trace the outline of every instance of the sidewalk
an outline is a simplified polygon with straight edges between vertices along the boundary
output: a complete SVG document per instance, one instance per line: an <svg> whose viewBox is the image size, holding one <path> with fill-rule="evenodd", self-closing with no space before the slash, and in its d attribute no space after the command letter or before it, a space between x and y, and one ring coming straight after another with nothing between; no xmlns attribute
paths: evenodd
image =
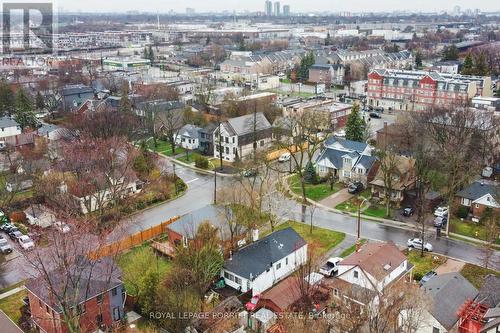
<svg viewBox="0 0 500 333"><path fill-rule="evenodd" d="M25 289L25 286L23 285L10 290L2 294L0 294L0 299L3 299L19 292Z"/></svg>
<svg viewBox="0 0 500 333"><path fill-rule="evenodd" d="M319 203L328 207L334 208L339 204L352 198L355 195L348 193L348 188L344 188L322 200Z"/></svg>

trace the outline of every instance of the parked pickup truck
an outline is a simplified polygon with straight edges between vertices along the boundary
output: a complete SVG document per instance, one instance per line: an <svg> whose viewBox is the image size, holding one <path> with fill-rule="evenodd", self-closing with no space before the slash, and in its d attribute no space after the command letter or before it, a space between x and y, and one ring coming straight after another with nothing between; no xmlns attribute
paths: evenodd
<svg viewBox="0 0 500 333"><path fill-rule="evenodd" d="M338 270L338 265L341 260L342 262L342 258L337 257L333 257L328 259L326 263L320 268L320 273L326 276L333 276Z"/></svg>

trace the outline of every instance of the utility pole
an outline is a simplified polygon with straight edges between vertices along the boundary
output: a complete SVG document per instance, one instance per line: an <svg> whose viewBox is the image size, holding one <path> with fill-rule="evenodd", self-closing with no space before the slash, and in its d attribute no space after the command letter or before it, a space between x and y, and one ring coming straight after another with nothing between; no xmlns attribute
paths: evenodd
<svg viewBox="0 0 500 333"><path fill-rule="evenodd" d="M214 198L213 200L215 206L217 203L217 171L215 167L214 172Z"/></svg>

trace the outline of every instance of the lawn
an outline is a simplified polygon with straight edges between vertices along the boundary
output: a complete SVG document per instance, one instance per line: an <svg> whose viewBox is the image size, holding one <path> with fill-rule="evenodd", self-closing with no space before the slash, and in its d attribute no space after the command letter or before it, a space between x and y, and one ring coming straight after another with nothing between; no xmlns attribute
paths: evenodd
<svg viewBox="0 0 500 333"><path fill-rule="evenodd" d="M465 264L465 265L460 272L467 280L477 288L480 289L483 284L485 276L490 275L488 274L493 274L500 277L500 272L489 269L486 269L482 267L470 264Z"/></svg>
<svg viewBox="0 0 500 333"><path fill-rule="evenodd" d="M450 226L450 232L473 238L484 240L486 239L486 231L484 226L478 223L471 222L467 221L462 221L456 218L452 218ZM500 244L500 240L498 237L496 240L496 244Z"/></svg>
<svg viewBox="0 0 500 333"><path fill-rule="evenodd" d="M363 214L369 216L380 218L385 218L386 216L386 207L382 205L376 204L371 204L367 209L363 211Z"/></svg>
<svg viewBox="0 0 500 333"><path fill-rule="evenodd" d="M310 225L294 221L288 221L288 222L281 224L276 227L276 230L279 230L291 227L302 237L306 240L308 244L315 244L315 251L318 255L322 255L331 249L335 247L343 241L345 237L344 233L333 231L331 230L313 226L312 235L310 232Z"/></svg>
<svg viewBox="0 0 500 333"><path fill-rule="evenodd" d="M156 152L158 152L168 156L172 156L173 155L172 148L169 142L168 142L164 140L157 139L156 142L157 142L157 146L155 147L152 139L151 138L148 142L148 148ZM179 154L184 153L184 149L181 147L176 146L175 149L175 155Z"/></svg>
<svg viewBox="0 0 500 333"><path fill-rule="evenodd" d="M305 184L306 190L306 197L314 201L319 201L329 196L334 193L338 192L342 187L342 185L338 183L334 184L333 189L334 190L330 189L330 183L322 183L318 184ZM291 190L297 195L302 196L302 190L300 181L298 175L292 175L288 180L289 185Z"/></svg>
<svg viewBox="0 0 500 333"><path fill-rule="evenodd" d="M413 272L414 279L418 281L422 278L423 275L430 271L435 269L446 261L444 257L424 252L424 256L422 257L420 256L421 252L418 250L414 250L412 251L408 251L407 257L409 262L414 265Z"/></svg>
<svg viewBox="0 0 500 333"><path fill-rule="evenodd" d="M354 197L337 205L335 208L343 211L353 213L357 212L358 208L358 206L356 202L357 198L358 197ZM366 189L358 195L361 197L369 199L371 195L371 191L370 189Z"/></svg>
<svg viewBox="0 0 500 333"><path fill-rule="evenodd" d="M353 253L356 249L356 244L353 245L345 249L340 255L340 257L344 258L348 256ZM368 241L365 239L360 240L362 246L364 244Z"/></svg>
<svg viewBox="0 0 500 333"><path fill-rule="evenodd" d="M5 312L6 315L11 318L13 322L18 323L21 316L21 309L23 305L23 299L27 294L27 290L23 290L19 292L0 300L0 309Z"/></svg>
<svg viewBox="0 0 500 333"><path fill-rule="evenodd" d="M202 155L197 152L192 151L194 152L189 152L187 157L185 152L176 159L179 160L179 161L190 164L195 162L196 158Z"/></svg>

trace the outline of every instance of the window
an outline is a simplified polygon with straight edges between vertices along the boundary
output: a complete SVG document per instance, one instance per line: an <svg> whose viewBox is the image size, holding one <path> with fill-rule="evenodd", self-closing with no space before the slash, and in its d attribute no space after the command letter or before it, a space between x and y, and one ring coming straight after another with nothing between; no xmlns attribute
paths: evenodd
<svg viewBox="0 0 500 333"><path fill-rule="evenodd" d="M281 263L278 263L276 266L276 270L279 270L281 267Z"/></svg>
<svg viewBox="0 0 500 333"><path fill-rule="evenodd" d="M440 332L439 328L433 327L433 331L431 332L436 333L440 333Z"/></svg>
<svg viewBox="0 0 500 333"><path fill-rule="evenodd" d="M225 153L228 154L229 154L229 147L225 147Z"/></svg>
<svg viewBox="0 0 500 333"><path fill-rule="evenodd" d="M229 143L229 137L225 137L225 142L228 143Z"/></svg>
<svg viewBox="0 0 500 333"><path fill-rule="evenodd" d="M235 276L234 278L235 284L236 282L239 286L240 285L242 284L242 280L239 278Z"/></svg>
<svg viewBox="0 0 500 333"><path fill-rule="evenodd" d="M335 288L333 291L334 292L334 296L339 297L339 290Z"/></svg>
<svg viewBox="0 0 500 333"><path fill-rule="evenodd" d="M264 145L264 140L261 140L260 142L260 146L263 147Z"/></svg>
<svg viewBox="0 0 500 333"><path fill-rule="evenodd" d="M285 265L288 265L288 258L289 257L285 258Z"/></svg>
<svg viewBox="0 0 500 333"><path fill-rule="evenodd" d="M234 145L235 141L235 137L232 137L232 142Z"/></svg>
<svg viewBox="0 0 500 333"><path fill-rule="evenodd" d="M98 305L99 303L100 305L103 301L103 295L101 294L96 297Z"/></svg>
<svg viewBox="0 0 500 333"><path fill-rule="evenodd" d="M120 320L120 311L119 307L114 307L113 310L113 320L116 321Z"/></svg>
<svg viewBox="0 0 500 333"><path fill-rule="evenodd" d="M354 271L353 273L353 277L356 279L357 279L359 274L358 271Z"/></svg>
<svg viewBox="0 0 500 333"><path fill-rule="evenodd" d="M116 296L117 294L117 289L119 288L116 287L114 288L113 288L111 292L112 294L112 296Z"/></svg>

